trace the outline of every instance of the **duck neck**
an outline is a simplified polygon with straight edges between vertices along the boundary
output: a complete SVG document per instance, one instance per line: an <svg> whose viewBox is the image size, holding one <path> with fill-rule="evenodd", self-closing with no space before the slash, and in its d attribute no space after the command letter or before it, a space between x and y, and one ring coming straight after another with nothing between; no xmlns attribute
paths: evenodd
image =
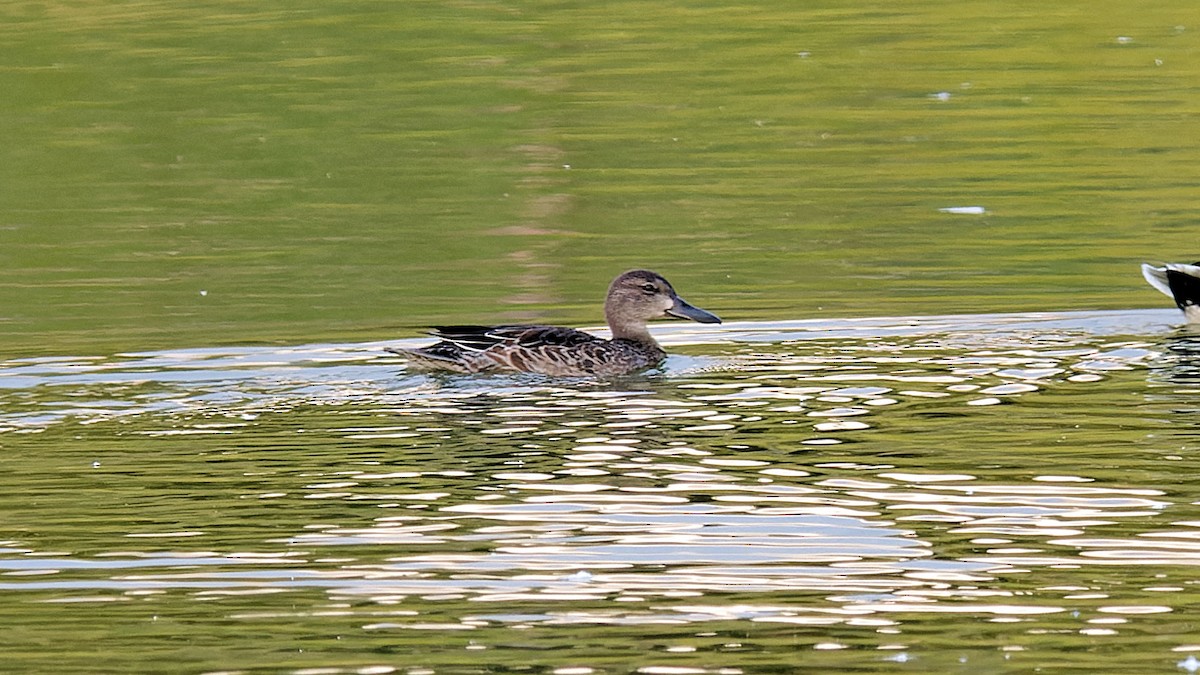
<svg viewBox="0 0 1200 675"><path fill-rule="evenodd" d="M622 321L606 311L606 318L614 340L620 339L633 341L656 348L660 348L658 344L650 334L644 322L636 322Z"/></svg>

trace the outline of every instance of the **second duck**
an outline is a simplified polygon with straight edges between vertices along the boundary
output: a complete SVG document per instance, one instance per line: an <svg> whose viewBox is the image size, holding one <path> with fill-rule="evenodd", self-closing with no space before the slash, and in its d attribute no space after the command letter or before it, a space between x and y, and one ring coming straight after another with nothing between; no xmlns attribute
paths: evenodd
<svg viewBox="0 0 1200 675"><path fill-rule="evenodd" d="M1200 323L1200 262L1191 264L1169 263L1159 266L1148 264L1142 264L1141 268L1144 277L1152 286L1173 299L1184 315L1187 323Z"/></svg>

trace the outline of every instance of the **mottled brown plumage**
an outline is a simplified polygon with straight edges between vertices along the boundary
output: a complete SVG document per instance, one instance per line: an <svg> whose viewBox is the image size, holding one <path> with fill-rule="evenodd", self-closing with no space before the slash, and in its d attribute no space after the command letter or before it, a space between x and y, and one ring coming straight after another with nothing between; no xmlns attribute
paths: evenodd
<svg viewBox="0 0 1200 675"><path fill-rule="evenodd" d="M408 359L416 367L462 373L501 372L530 372L556 376L594 376L607 377L625 375L656 366L665 358L665 353L649 333L646 324L648 320L668 316L688 319L702 323L720 323L719 317L684 302L662 275L646 270L633 270L618 276L610 285L605 303L605 314L613 339L606 340L575 329L542 325L460 326L437 326L431 333L442 341L417 349L387 349Z"/></svg>

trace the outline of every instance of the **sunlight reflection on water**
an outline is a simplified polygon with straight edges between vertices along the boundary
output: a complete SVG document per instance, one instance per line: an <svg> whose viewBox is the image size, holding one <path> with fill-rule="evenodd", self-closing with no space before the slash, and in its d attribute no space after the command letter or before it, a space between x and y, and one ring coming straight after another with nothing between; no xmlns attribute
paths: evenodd
<svg viewBox="0 0 1200 675"><path fill-rule="evenodd" d="M1141 366L1162 353L1143 342L1110 342L1103 339L1114 332L1159 329L1165 312L1144 311L942 317L732 324L718 328L686 327L661 335L664 345L719 345L723 357L671 356L662 375L679 381L714 373L744 373L734 381L680 383L680 389L712 390L689 397L688 402L664 401L661 406L690 406L698 402L717 402L736 409L766 406L777 400L795 400L794 410L808 416L837 418L820 423L819 430L838 431L869 428L867 423L843 420L909 399L971 394L965 405L997 405L1007 396L1034 392L1055 378L1076 382L1094 381L1107 371ZM250 420L258 413L303 405L388 404L413 412L479 398L529 397L533 405L488 412L512 420L484 434L547 433L545 418L612 399L614 406L648 406L643 410L617 410L603 428L644 426L668 418L698 418L691 431L733 430L736 414L717 419L701 410L660 410L639 399L649 391L580 391L538 376L462 377L396 376L396 361L382 354L382 343L271 348L198 349L121 355L109 359L87 358L18 359L0 364L0 398L9 412L0 415L0 431L30 432L68 418L86 422L148 413L187 414L209 410ZM227 433L216 429L171 429L148 433ZM765 342L776 346L764 353L737 347ZM818 411L813 403L843 403Z"/></svg>
<svg viewBox="0 0 1200 675"><path fill-rule="evenodd" d="M861 625L885 632L899 620L880 616L948 612L997 617L1059 614L1082 583L1024 598L1003 584L1012 575L1098 566L1197 564L1199 518L1164 520L1174 503L1165 489L1117 484L1081 466L1044 462L1024 471L1002 470L1004 449L1031 442L988 411L1022 415L1019 427L1046 428L1053 444L1096 429L1064 426L1052 408L1012 405L1038 394L1085 392L1117 374L1158 369L1149 379L1171 384L1189 376L1181 344L1142 336L1163 322L1163 312L1083 313L771 324L689 329L664 335L664 343L708 356L676 355L659 374L608 383L565 382L536 377L440 377L407 374L375 344L193 350L96 358L15 360L0 367L1 431L42 433L69 424L126 423L126 439L226 438L243 443L271 425L344 448L384 449L391 454L355 461L333 455L290 474L243 470L273 477L237 499L312 511L307 525L233 549L205 525L129 531L126 541L157 541L180 550L132 551L125 547L93 558L38 552L16 542L0 554L0 589L55 591L52 601L100 601L142 593L185 589L202 597L322 589L332 599L368 599L381 607L410 602L549 603L564 608L531 613L469 613L446 625L469 629L491 623L584 623L629 625L733 619L803 625ZM765 594L817 593L821 602L772 603ZM416 611L411 620L374 620L369 630L422 627ZM324 514L326 503L372 509L364 517ZM977 446L986 461L956 461ZM313 410L332 416L324 423L303 422ZM743 599L733 604L709 602L727 593Z"/></svg>

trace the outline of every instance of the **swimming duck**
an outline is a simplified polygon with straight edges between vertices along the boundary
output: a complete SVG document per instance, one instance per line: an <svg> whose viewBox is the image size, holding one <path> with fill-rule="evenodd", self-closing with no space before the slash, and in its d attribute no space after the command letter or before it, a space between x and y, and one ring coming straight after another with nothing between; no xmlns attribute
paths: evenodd
<svg viewBox="0 0 1200 675"><path fill-rule="evenodd" d="M604 311L613 338L607 340L576 329L542 325L516 325L482 326L467 325L435 327L430 333L442 341L429 346L411 349L389 348L390 352L403 356L420 368L461 373L501 372L529 372L555 376L594 376L609 377L629 374L658 365L667 356L646 328L647 320L669 316L710 324L722 322L716 315L691 305L678 296L669 282L659 274L646 270L631 270L616 277L608 289Z"/></svg>
<svg viewBox="0 0 1200 675"><path fill-rule="evenodd" d="M1190 323L1200 323L1200 262L1192 264L1168 263L1160 267L1147 264L1141 264L1142 274L1150 285L1172 298L1184 314L1186 321Z"/></svg>

